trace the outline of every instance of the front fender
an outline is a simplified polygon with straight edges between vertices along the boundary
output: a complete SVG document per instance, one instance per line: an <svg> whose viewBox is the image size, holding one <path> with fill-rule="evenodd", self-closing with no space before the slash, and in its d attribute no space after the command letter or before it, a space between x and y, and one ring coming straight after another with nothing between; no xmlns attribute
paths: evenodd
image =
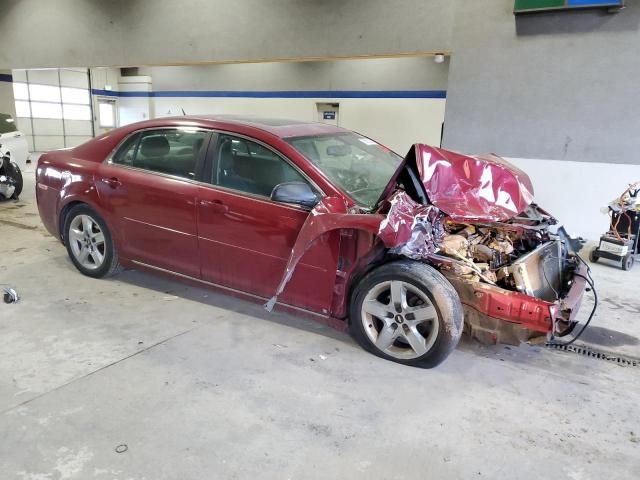
<svg viewBox="0 0 640 480"><path fill-rule="evenodd" d="M277 298L283 291L292 276L297 265L305 253L322 234L336 230L361 230L376 235L383 219L383 215L370 214L350 213L344 200L338 197L324 197L309 214L296 239L287 263L281 280L274 295L264 307L270 312L277 302Z"/></svg>

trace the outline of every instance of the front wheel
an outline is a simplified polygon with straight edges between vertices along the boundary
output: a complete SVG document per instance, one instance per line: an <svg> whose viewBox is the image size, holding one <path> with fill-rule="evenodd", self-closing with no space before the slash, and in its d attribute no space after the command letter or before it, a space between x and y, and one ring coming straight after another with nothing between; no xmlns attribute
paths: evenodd
<svg viewBox="0 0 640 480"><path fill-rule="evenodd" d="M457 345L463 329L463 310L458 294L445 277L432 267L415 261L403 260L381 266L364 277L353 291L350 312L350 330L353 337L363 348L383 358L409 365L431 368L441 363Z"/></svg>
<svg viewBox="0 0 640 480"><path fill-rule="evenodd" d="M85 275L95 278L101 278L112 274L119 270L118 257L114 247L111 235L104 220L86 205L77 205L70 210L65 220L64 235L66 245L69 256L76 268Z"/></svg>

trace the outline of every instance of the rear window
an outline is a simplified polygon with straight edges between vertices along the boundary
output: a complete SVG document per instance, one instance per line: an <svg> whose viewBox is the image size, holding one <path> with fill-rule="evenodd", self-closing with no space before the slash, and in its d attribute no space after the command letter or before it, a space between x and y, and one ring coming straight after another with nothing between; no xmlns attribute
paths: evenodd
<svg viewBox="0 0 640 480"><path fill-rule="evenodd" d="M17 131L17 127L14 120L11 115L4 113L0 113L0 134L8 133Z"/></svg>

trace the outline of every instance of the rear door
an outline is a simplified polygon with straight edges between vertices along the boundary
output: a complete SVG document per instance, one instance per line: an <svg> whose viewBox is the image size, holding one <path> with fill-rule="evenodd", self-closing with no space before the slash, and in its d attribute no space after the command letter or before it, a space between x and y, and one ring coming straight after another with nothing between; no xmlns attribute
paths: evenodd
<svg viewBox="0 0 640 480"><path fill-rule="evenodd" d="M209 156L202 180L210 185L201 185L198 190L198 230L203 279L266 298L273 295L284 272L285 266L299 232L309 214L308 209L293 205L270 201L270 193L277 184L292 181L311 182L285 158L264 144L239 136L220 134L217 143L209 149ZM330 308L338 255L337 234L331 233L320 238L305 255L280 299L284 303L326 314Z"/></svg>
<svg viewBox="0 0 640 480"><path fill-rule="evenodd" d="M101 165L96 182L101 200L115 223L120 234L122 255L128 259L148 265L199 278L200 272L198 249L196 209L197 186L196 181L198 165L202 164L210 133L202 130L187 128L167 128L141 131L130 136L109 160Z"/></svg>

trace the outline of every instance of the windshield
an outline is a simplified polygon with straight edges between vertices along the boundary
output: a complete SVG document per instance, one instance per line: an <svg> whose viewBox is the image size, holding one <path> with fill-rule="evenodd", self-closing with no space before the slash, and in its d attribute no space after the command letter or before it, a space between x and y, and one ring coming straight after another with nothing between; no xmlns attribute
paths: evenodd
<svg viewBox="0 0 640 480"><path fill-rule="evenodd" d="M349 132L337 134L291 138L287 140L292 146L307 158L315 165L332 181L360 205L370 209L374 207L376 202L389 182L401 162L402 158L385 147L365 137Z"/></svg>

